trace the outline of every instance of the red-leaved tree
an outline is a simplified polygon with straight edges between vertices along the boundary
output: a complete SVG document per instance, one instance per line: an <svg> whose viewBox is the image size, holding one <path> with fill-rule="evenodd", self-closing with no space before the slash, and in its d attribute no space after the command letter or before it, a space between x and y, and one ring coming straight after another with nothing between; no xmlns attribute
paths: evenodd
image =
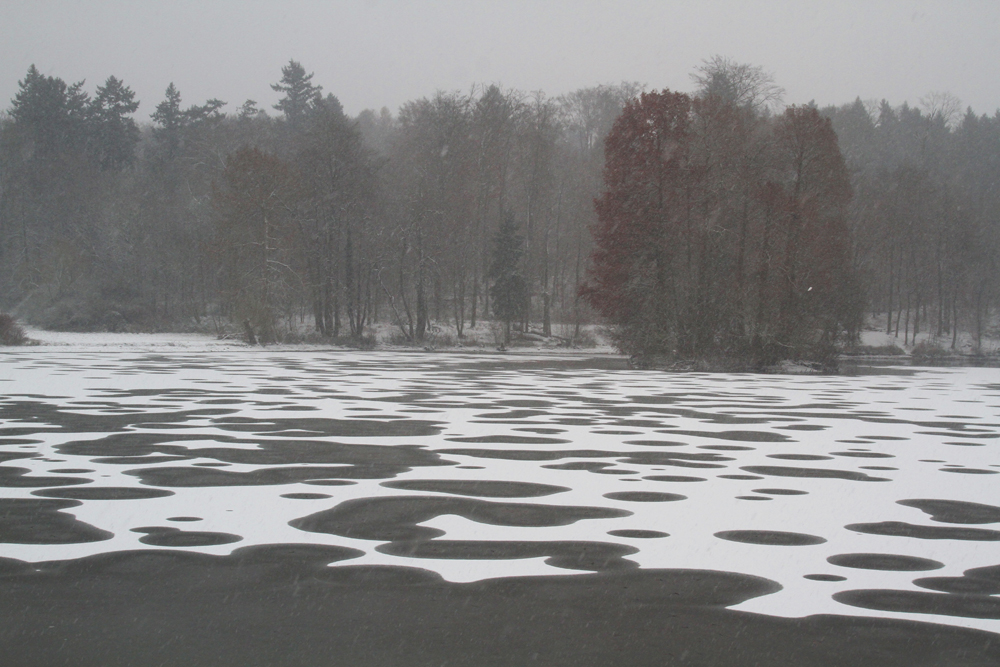
<svg viewBox="0 0 1000 667"><path fill-rule="evenodd" d="M811 356L828 347L845 331L856 331L863 306L850 263L851 241L845 217L852 190L831 124L813 109L793 107L774 120L718 97L692 99L682 93L647 93L627 105L606 140L605 191L595 203L598 218L592 267L583 293L593 306L614 324L619 348L630 354L659 354L680 357L743 359L751 365L770 364L780 358Z"/></svg>
<svg viewBox="0 0 1000 667"><path fill-rule="evenodd" d="M596 245L589 282L584 288L584 295L599 312L619 326L618 344L627 351L646 349L660 350L671 345L671 335L680 322L675 264L685 233L686 183L689 173L689 128L691 100L684 93L643 93L637 100L628 103L606 139L605 191L595 204L599 221L594 231Z"/></svg>

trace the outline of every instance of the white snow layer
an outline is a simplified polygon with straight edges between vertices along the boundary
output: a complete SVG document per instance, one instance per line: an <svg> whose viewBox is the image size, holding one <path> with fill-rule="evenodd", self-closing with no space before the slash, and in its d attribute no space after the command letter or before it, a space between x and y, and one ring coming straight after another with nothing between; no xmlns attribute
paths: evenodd
<svg viewBox="0 0 1000 667"><path fill-rule="evenodd" d="M249 349L196 336L33 334L43 346L0 352L0 406L30 401L80 415L110 415L133 408L145 423L107 432L81 432L39 419L0 420L0 452L27 452L33 457L8 460L1 467L28 468L27 476L78 476L99 487L143 487L134 470L224 464L198 451L256 449L261 443L291 439L392 448L407 444L429 450L612 451L528 461L443 452L454 465L414 467L393 480L496 480L558 485L571 490L543 497L482 498L491 502L618 508L631 515L536 528L488 525L451 514L421 524L441 530L447 540L589 541L630 545L639 552L625 557L645 568L689 568L755 574L781 583L782 591L741 603L740 610L789 617L826 613L923 620L1000 632L1000 620L866 610L833 601L833 593L859 589L925 590L911 583L919 577L958 577L967 569L1000 564L1000 542L880 536L847 529L850 524L895 521L924 526L951 527L898 500L935 499L999 505L1000 369L896 369L891 374L846 376L774 376L596 370L565 365L566 356L524 355L513 358L495 355ZM519 575L573 574L536 558L491 560L409 558L375 551L380 542L296 530L288 522L350 500L386 496L457 496L386 488L381 477L339 487L295 483L252 486L170 486L171 496L137 500L87 500L62 512L115 535L107 540L75 544L0 544L0 556L34 562L75 558L108 551L149 548L131 528L156 526L239 535L240 542L190 549L220 555L251 544L310 543L354 547L367 555L343 564L391 564L427 568L455 582ZM156 423L156 415L217 407L225 419L319 418L387 423L415 419L439 422L441 432L429 435L355 435L344 437L219 428L215 414L196 414L166 425ZM158 462L107 462L100 456L69 454L65 444L99 440L116 432L178 435L174 445L190 457ZM938 560L944 567L927 572L866 570L832 565L827 557L859 553L893 554ZM750 544L721 539L714 534L731 530L783 531L820 537L826 541L805 547ZM747 466L832 470L891 480L881 481L754 474L757 480L722 477L749 474ZM687 499L673 502L633 502L603 497L622 490L679 493ZM718 461L683 459L670 463L618 462L629 454L718 454ZM607 535L619 529L662 531L670 537L641 539ZM37 487L0 488L1 498L33 498ZM574 462L608 463L603 471L546 467ZM244 472L270 467L231 462L216 470ZM816 581L802 578L810 574L840 575L845 581ZM329 498L289 499L287 493L323 493ZM698 477L706 481L656 481L655 476ZM767 494L759 489L800 489L800 495ZM175 517L200 517L193 523L169 523ZM455 441L479 435L487 442ZM252 442L219 441L222 435ZM959 527L997 529L997 524Z"/></svg>

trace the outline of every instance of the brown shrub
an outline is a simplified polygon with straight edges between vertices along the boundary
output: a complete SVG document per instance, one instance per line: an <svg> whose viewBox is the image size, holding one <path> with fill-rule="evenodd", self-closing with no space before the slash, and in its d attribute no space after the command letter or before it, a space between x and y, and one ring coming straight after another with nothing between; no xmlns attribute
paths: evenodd
<svg viewBox="0 0 1000 667"><path fill-rule="evenodd" d="M23 345L27 343L28 339L22 327L19 325L14 317L5 313L0 313L0 345L6 346Z"/></svg>

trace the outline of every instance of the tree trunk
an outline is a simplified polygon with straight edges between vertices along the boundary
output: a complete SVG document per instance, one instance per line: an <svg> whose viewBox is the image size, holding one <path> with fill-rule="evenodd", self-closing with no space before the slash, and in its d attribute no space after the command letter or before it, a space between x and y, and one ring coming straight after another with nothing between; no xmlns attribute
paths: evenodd
<svg viewBox="0 0 1000 667"><path fill-rule="evenodd" d="M909 335L910 313L910 295L908 291L906 298L905 313L904 340L904 345L909 345Z"/></svg>
<svg viewBox="0 0 1000 667"><path fill-rule="evenodd" d="M889 277L888 284L887 307L887 327L886 331L887 335L892 333L893 296L894 282L894 266L890 252L889 263Z"/></svg>
<svg viewBox="0 0 1000 667"><path fill-rule="evenodd" d="M937 263L937 278L938 308L938 317L937 336L940 337L944 334L945 320L945 312L943 280L943 270L942 263L939 259Z"/></svg>
<svg viewBox="0 0 1000 667"><path fill-rule="evenodd" d="M982 349L982 339L984 315L983 298L983 291L981 286L976 292L976 354L980 354Z"/></svg>
<svg viewBox="0 0 1000 667"><path fill-rule="evenodd" d="M457 279L455 284L454 309L454 313L457 335L459 339L464 338L465 300L465 282L464 275Z"/></svg>
<svg viewBox="0 0 1000 667"><path fill-rule="evenodd" d="M415 335L415 340L420 341L424 340L427 324L428 311L425 290L425 273L422 230L418 226L417 233L417 270L416 303L416 315L417 321Z"/></svg>
<svg viewBox="0 0 1000 667"><path fill-rule="evenodd" d="M951 349L955 351L957 344L958 320L957 294L955 292L958 290L954 290L952 296L952 336Z"/></svg>
<svg viewBox="0 0 1000 667"><path fill-rule="evenodd" d="M547 292L542 295L543 301L543 335L547 337L551 336L550 302L550 296Z"/></svg>
<svg viewBox="0 0 1000 667"><path fill-rule="evenodd" d="M258 343L252 326L249 319L244 319L243 324L245 336L247 343L252 346L256 346Z"/></svg>
<svg viewBox="0 0 1000 667"><path fill-rule="evenodd" d="M470 319L470 327L475 329L477 320L477 311L479 288L478 271L474 273L473 280L473 286Z"/></svg>
<svg viewBox="0 0 1000 667"><path fill-rule="evenodd" d="M323 332L325 336L329 336L336 335L333 329L332 296L332 286L330 283L329 276L326 276L323 283L322 290L322 306Z"/></svg>
<svg viewBox="0 0 1000 667"><path fill-rule="evenodd" d="M358 337L360 333L358 326L358 305L355 300L356 296L355 291L354 261L353 257L352 236L350 228L348 228L344 245L344 257L345 277L346 307L348 319L349 330L352 337Z"/></svg>

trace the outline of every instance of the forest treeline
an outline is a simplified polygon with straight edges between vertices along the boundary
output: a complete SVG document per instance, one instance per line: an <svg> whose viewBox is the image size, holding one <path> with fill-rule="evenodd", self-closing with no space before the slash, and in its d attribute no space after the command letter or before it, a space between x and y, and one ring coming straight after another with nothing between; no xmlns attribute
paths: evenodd
<svg viewBox="0 0 1000 667"><path fill-rule="evenodd" d="M421 341L434 326L453 326L459 335L481 320L495 317L548 334L554 322L578 326L595 319L594 287L600 280L608 228L597 212L609 206L605 141L626 107L640 105L640 84L599 85L555 98L488 85L465 92L443 92L405 104L396 112L367 110L352 119L300 63L290 61L272 86L282 97L269 113L250 100L237 107L215 99L188 106L172 83L157 102L142 111L126 83L112 77L93 91L29 69L0 124L0 305L43 327L84 330L209 330L224 326L247 327L266 343L310 331L327 338L362 337L374 321L390 322L406 340ZM682 284L688 317L655 345L696 347L727 332L759 331L750 311L811 303L826 314L836 311L834 330L856 332L861 314L879 314L881 325L910 341L919 331L951 336L961 329L983 336L1000 302L1000 272L995 261L1000 237L1000 115L963 114L948 95L928 96L919 107L864 103L783 111L778 87L759 69L715 57L698 70L684 115L692 129L688 149L701 186L687 189L686 214L699 233L678 242L674 269L698 267ZM804 199L808 208L821 200L836 210L836 241L787 261L793 227L764 225L769 208L783 205L766 184L788 177L789 163L767 162L775 177L750 178L793 128L787 118L811 125L837 185ZM816 283L808 296L760 291L765 255L768 285L784 272L827 271L843 277ZM621 137L606 150L627 156Z"/></svg>

